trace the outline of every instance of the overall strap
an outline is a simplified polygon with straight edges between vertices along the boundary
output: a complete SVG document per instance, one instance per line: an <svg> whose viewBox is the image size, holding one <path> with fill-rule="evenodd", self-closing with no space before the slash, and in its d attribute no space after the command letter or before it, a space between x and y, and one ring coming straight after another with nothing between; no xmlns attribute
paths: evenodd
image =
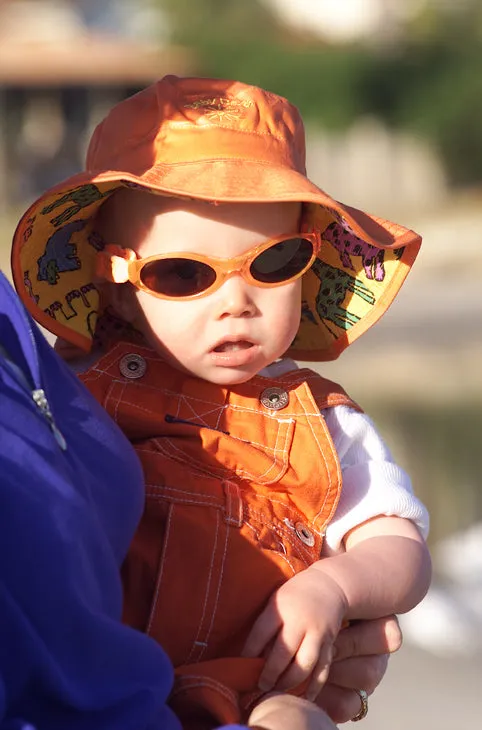
<svg viewBox="0 0 482 730"><path fill-rule="evenodd" d="M310 368L300 368L288 372L278 378L279 383L285 387L296 387L296 385L306 382L320 411L329 408L342 405L350 407L362 413L363 409L349 396L341 385L322 376Z"/></svg>

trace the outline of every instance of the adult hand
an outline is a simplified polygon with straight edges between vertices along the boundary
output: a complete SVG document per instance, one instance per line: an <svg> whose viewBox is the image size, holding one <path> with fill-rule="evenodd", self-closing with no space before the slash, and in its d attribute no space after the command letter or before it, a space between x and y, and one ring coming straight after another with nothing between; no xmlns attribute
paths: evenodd
<svg viewBox="0 0 482 730"><path fill-rule="evenodd" d="M398 650L402 642L402 636L396 616L392 616L380 619L355 622L340 632L335 643L335 654L330 670L327 682L323 687L316 701L319 706L323 708L336 723L347 722L360 711L360 698L356 690L364 689L368 694L372 694L382 679L387 668L389 654Z"/></svg>
<svg viewBox="0 0 482 730"><path fill-rule="evenodd" d="M253 709L248 720L248 727L258 730L336 730L335 726L328 716L316 705L304 699L291 695L274 693L264 697L262 701Z"/></svg>

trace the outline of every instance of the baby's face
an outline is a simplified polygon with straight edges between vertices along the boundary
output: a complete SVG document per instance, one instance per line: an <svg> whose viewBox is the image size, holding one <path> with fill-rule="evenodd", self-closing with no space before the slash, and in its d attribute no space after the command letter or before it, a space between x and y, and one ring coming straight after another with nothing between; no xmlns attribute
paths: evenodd
<svg viewBox="0 0 482 730"><path fill-rule="evenodd" d="M281 356L289 347L299 328L301 303L301 279L271 288L263 288L247 282L239 273L227 277L218 289L200 298L180 301L162 299L128 285L115 285L115 307L123 317L133 322L157 351L176 367L205 380L222 385L233 385L247 381L263 368ZM236 258L266 241L286 234L299 232L301 205L297 203L247 204L228 204L214 205L202 202L163 198L149 194L126 191L115 196L109 209L109 219L103 231L108 242L134 249L140 258L166 253L191 252L219 258Z"/></svg>

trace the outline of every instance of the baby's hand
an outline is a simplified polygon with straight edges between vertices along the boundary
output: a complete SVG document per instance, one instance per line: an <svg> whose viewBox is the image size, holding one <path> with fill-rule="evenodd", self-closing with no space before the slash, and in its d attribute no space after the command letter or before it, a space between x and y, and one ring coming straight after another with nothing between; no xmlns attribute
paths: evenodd
<svg viewBox="0 0 482 730"><path fill-rule="evenodd" d="M267 606L256 621L248 637L243 652L244 656L254 657L266 654L266 662L259 681L259 686L263 691L292 689L311 676L305 697L314 701L326 680L333 653L333 645L346 613L347 605L345 594L335 580L318 568L315 564L287 581L271 598Z"/></svg>

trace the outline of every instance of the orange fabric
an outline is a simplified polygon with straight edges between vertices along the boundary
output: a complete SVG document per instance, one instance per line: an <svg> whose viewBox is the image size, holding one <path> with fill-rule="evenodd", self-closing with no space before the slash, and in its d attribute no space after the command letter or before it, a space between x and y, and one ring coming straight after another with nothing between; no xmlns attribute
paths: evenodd
<svg viewBox="0 0 482 730"><path fill-rule="evenodd" d="M238 658L249 629L274 591L286 580L320 558L324 530L335 512L341 488L340 463L320 410L339 404L354 405L341 388L309 370L297 370L272 380L258 376L244 384L227 388L202 381L173 369L146 347L120 342L82 376L82 380L121 427L135 447L144 467L147 499L144 515L123 568L126 622L156 639L166 649L179 673L172 701L185 708L193 727L202 727L200 706L218 718L216 723L240 721L242 710L255 696L260 662ZM277 411L263 406L260 399L266 389L274 386L290 396L286 406ZM141 357L143 374L134 378L124 367L127 360Z"/></svg>

